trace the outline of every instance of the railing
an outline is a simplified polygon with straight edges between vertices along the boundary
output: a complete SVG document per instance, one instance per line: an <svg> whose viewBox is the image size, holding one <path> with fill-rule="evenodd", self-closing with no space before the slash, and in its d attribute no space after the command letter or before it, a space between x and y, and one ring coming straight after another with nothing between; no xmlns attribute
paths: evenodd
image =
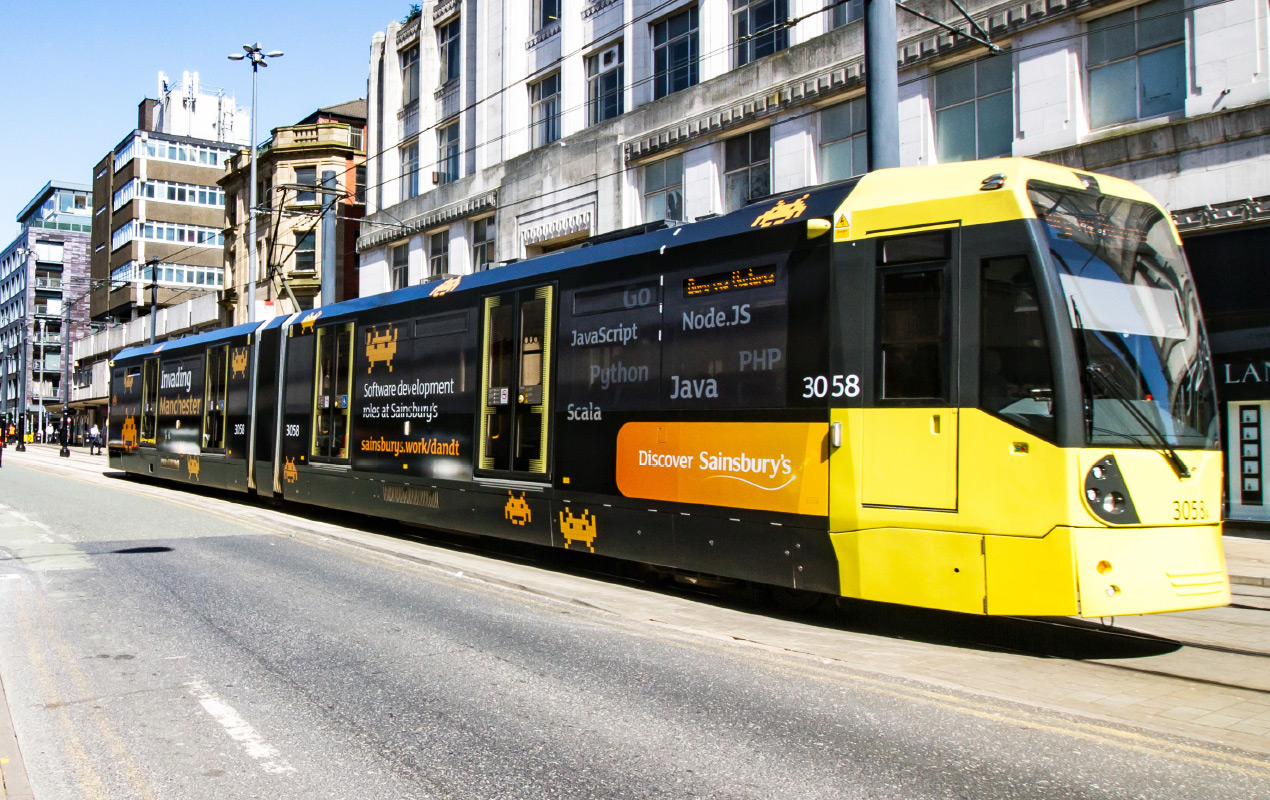
<svg viewBox="0 0 1270 800"><path fill-rule="evenodd" d="M221 322L217 293L209 292L175 306L159 310L156 316L156 337L162 338L184 333L193 329ZM150 333L150 318L148 314L126 323L74 341L71 346L73 359L81 361L116 352L126 346L148 342Z"/></svg>
<svg viewBox="0 0 1270 800"><path fill-rule="evenodd" d="M35 282L35 287L38 289L62 289L62 282L60 278L37 278Z"/></svg>
<svg viewBox="0 0 1270 800"><path fill-rule="evenodd" d="M419 105L417 100L405 106L398 112L399 132L399 140L403 141L419 133Z"/></svg>

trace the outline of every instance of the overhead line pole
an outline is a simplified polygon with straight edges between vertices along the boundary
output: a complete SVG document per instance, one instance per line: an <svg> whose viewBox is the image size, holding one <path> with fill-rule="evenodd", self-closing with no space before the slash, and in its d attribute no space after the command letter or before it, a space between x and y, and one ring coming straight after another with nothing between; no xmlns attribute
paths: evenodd
<svg viewBox="0 0 1270 800"><path fill-rule="evenodd" d="M865 68L867 115L867 167L869 171L900 166L899 137L899 117L896 0L865 0Z"/></svg>

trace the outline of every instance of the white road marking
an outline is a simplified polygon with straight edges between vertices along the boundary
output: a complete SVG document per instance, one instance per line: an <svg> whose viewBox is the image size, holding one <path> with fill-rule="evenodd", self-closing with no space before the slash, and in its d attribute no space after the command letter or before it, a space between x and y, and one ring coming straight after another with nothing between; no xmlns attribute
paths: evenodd
<svg viewBox="0 0 1270 800"><path fill-rule="evenodd" d="M204 710L223 727L232 739L239 743L250 757L261 762L261 768L266 772L273 774L294 772L295 768L282 759L278 750L264 741L257 731L239 715L237 711L216 695L203 680L195 680L185 684L193 696L197 698Z"/></svg>

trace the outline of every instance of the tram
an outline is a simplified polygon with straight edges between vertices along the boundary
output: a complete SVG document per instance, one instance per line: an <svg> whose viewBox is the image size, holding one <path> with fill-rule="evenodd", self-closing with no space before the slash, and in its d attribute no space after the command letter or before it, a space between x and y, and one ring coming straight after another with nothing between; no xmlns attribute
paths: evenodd
<svg viewBox="0 0 1270 800"><path fill-rule="evenodd" d="M619 558L673 570L851 597L979 614L1112 616L1222 606L1231 598L1220 539L1222 469L1212 366L1194 286L1171 218L1144 191L1125 181L1020 158L876 171L859 179L773 198L727 215L616 238L471 274L119 353L111 365L110 466L132 473Z"/></svg>

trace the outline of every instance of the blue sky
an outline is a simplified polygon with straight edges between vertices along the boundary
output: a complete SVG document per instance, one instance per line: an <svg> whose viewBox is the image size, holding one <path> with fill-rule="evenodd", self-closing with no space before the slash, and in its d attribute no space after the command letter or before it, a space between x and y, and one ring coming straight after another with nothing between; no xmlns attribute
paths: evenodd
<svg viewBox="0 0 1270 800"><path fill-rule="evenodd" d="M231 62L225 57L249 42L260 42L265 50L282 50L286 55L259 73L257 137L263 141L270 128L296 122L317 108L365 96L371 36L407 14L410 3L391 0L248 2L237 0L204 3L102 0L0 0L0 112L5 120L0 135L0 248L17 235L16 214L50 178L90 184L92 167L136 125L138 103L145 97L155 97L160 69L179 82L183 71L199 72L201 85L224 89L245 107L251 104L251 70L246 62Z"/></svg>

